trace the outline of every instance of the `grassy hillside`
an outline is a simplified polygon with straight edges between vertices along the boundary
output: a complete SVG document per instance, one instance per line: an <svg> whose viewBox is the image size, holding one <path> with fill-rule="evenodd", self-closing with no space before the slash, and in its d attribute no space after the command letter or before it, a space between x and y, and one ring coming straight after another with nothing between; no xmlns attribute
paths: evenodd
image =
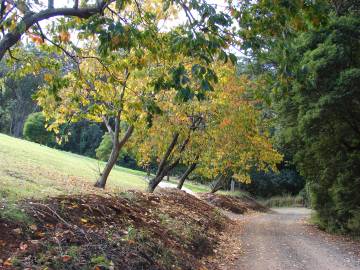
<svg viewBox="0 0 360 270"><path fill-rule="evenodd" d="M0 197L12 201L25 198L40 198L46 196L54 196L62 194L97 193L102 193L112 191L124 191L130 189L144 190L146 186L146 182L144 181L145 173L141 171L133 170L117 166L115 166L110 175L107 186L105 191L94 188L93 187L99 173L99 169L103 168L105 163L94 159L75 154L54 149L24 140L18 139L0 133ZM187 182L184 186L196 192L208 192L209 188L206 186L191 182ZM171 182L177 184L176 180L172 178Z"/></svg>
<svg viewBox="0 0 360 270"><path fill-rule="evenodd" d="M0 198L6 198L10 200L19 199L30 197L42 197L48 195L52 196L62 194L100 192L92 187L97 178L99 167L102 168L104 163L90 158L54 149L34 143L0 134ZM111 173L108 182L107 190L144 189L146 184L143 180L144 172L124 168L116 166Z"/></svg>

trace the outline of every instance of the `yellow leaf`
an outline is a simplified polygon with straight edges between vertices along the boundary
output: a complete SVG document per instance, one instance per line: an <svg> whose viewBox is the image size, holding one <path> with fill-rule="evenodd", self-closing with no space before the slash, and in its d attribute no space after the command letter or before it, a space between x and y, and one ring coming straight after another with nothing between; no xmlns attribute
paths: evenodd
<svg viewBox="0 0 360 270"><path fill-rule="evenodd" d="M47 82L51 82L53 78L52 74L48 73L45 73L44 76L44 80Z"/></svg>
<svg viewBox="0 0 360 270"><path fill-rule="evenodd" d="M89 221L87 219L83 218L81 218L81 222L83 223L87 223Z"/></svg>

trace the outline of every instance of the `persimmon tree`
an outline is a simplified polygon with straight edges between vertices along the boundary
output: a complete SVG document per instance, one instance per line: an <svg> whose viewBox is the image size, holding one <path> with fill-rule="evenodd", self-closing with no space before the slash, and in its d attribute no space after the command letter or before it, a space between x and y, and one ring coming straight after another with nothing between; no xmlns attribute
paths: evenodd
<svg viewBox="0 0 360 270"><path fill-rule="evenodd" d="M261 115L258 105L259 101L249 94L254 83L247 78L238 76L234 66L217 62L215 69L218 76L216 82L210 90L196 96L187 95L187 99L179 103L176 92L161 93L157 97L161 114L155 116L150 127L144 129L136 137L140 138L135 143L139 146L138 155L144 165L155 158L159 164L156 174L149 182L148 191L152 192L167 174L181 163L189 166L179 180L178 188L181 188L185 180L197 166L200 173L210 178L218 177L220 179L231 176L243 182L250 182L248 172L254 167L261 170L276 169L276 164L281 161L282 156L272 147L268 132L268 125ZM191 84L192 89L196 89L197 84Z"/></svg>
<svg viewBox="0 0 360 270"><path fill-rule="evenodd" d="M145 166L154 159L158 162L157 170L154 177L149 182L148 187L148 191L153 192L166 175L170 174L173 169L181 163L196 164L199 156L195 152L195 144L203 134L206 120L206 111L208 107L204 106L205 101L203 101L197 97L190 98L186 101L179 97L174 90L160 93L156 96L158 106L161 113L154 115L151 125L145 127L137 133L135 143L137 146L137 150L139 161ZM185 178L186 178L196 165L193 165L186 173Z"/></svg>
<svg viewBox="0 0 360 270"><path fill-rule="evenodd" d="M114 13L112 4L101 16L85 22L69 19L59 26L51 29L47 32L38 26L31 35L39 36L44 42L40 47L55 55L62 54L70 58L73 64L65 67L52 64L53 58L42 63L49 71L44 76L49 86L42 88L37 97L39 104L44 108L49 121L55 120L48 128L56 130L60 124L86 119L98 122L103 121L113 139L113 149L108 162L95 186L105 187L107 177L115 163L122 147L131 135L137 122L150 122L152 115L159 111L156 96L160 93L172 92L180 100L187 95L198 95L212 88L211 84L216 81L216 75L211 68L211 63L217 58L234 60L234 56L224 52L230 41L220 29L230 24L227 14L221 14L216 17L216 10L205 4L192 6L199 12L204 13L200 22L194 22L189 7L183 4L180 6L187 12L189 22L165 31L160 26L177 14L176 7L163 6L163 2L147 1L140 3L135 1L121 8L121 12ZM130 126L120 140L120 121L126 121ZM70 38L70 29L76 32L78 40L82 44L77 46ZM203 24L207 24L206 34L193 31ZM62 29L59 35L55 37L56 30ZM191 88L192 83L198 85L196 89Z"/></svg>
<svg viewBox="0 0 360 270"><path fill-rule="evenodd" d="M202 173L210 178L216 178L219 185L215 185L213 192L221 187L222 181L227 177L231 177L241 182L250 183L249 171L253 168L266 171L270 169L276 171L276 164L282 160L282 156L273 148L269 134L269 127L267 121L262 117L261 112L258 108L261 101L256 99L251 93L251 89L257 89L256 83L245 77L239 77L234 68L223 67L219 75L219 82L213 93L213 99L217 101L212 103L212 110L213 114L208 122L208 132L210 137L208 141L207 146L201 156L201 162L198 170Z"/></svg>
<svg viewBox="0 0 360 270"><path fill-rule="evenodd" d="M84 61L81 65L81 77L78 77L76 72L70 72L65 75L66 84L62 88L57 90L56 95L50 94L52 85L42 88L37 94L37 99L38 103L43 109L48 119L51 123L48 128L53 130L58 133L61 125L71 122L76 122L85 119L96 122L103 122L106 126L111 137L113 147L109 159L98 180L95 186L104 188L109 174L117 159L122 146L126 143L133 131L132 119L124 114L124 100L127 96L126 92L130 77L130 73L127 68L111 74L117 77L122 83L114 84L111 80L112 77L106 76L103 68L95 59ZM129 124L125 131L121 131L120 126L122 119ZM52 75L49 72L46 77L49 81Z"/></svg>

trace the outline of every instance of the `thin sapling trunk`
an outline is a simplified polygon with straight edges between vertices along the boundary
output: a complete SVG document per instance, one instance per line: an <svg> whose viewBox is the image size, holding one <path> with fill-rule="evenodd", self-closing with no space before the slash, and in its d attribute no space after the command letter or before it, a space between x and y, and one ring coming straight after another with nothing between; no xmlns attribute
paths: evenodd
<svg viewBox="0 0 360 270"><path fill-rule="evenodd" d="M223 188L223 186L225 178L223 175L219 175L216 180L212 183L211 184L211 191L209 192L214 193L218 191L222 188Z"/></svg>
<svg viewBox="0 0 360 270"><path fill-rule="evenodd" d="M114 130L111 126L108 119L103 115L103 120L111 136L112 142L112 150L110 156L106 165L103 171L94 186L101 188L105 188L106 183L109 175L119 156L121 150L124 145L132 135L134 129L133 125L129 126L127 130L120 141L120 127L121 115L123 107L122 102L123 104L123 99L125 94L126 86L127 79L129 78L130 74L126 68L125 75L125 82L123 85L122 90L119 96L119 101L121 105L119 109L115 118L115 125Z"/></svg>
<svg viewBox="0 0 360 270"><path fill-rule="evenodd" d="M119 132L114 134L113 147L108 161L99 178L95 184L95 187L104 188L105 188L106 183L109 175L119 156L121 149L131 136L133 132L134 128L134 126L130 126L127 130L122 139L120 141L119 138Z"/></svg>
<svg viewBox="0 0 360 270"><path fill-rule="evenodd" d="M169 168L171 167L167 166L168 159L176 145L178 140L179 134L180 133L175 133L173 136L172 140L165 153L159 165L158 169L154 178L149 181L148 188L147 187L148 192L153 192L157 186L162 180L165 175L170 172Z"/></svg>
<svg viewBox="0 0 360 270"><path fill-rule="evenodd" d="M178 189L182 189L182 187L185 181L190 174L190 173L194 171L197 165L197 163L195 162L191 164L184 173L181 177L177 186Z"/></svg>

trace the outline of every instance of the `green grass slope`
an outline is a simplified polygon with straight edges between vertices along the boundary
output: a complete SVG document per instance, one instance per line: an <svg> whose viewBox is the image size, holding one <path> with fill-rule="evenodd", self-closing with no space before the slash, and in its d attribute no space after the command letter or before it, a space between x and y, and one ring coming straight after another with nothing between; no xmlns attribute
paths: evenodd
<svg viewBox="0 0 360 270"><path fill-rule="evenodd" d="M37 198L47 196L52 196L64 194L104 192L92 187L98 176L99 169L103 168L104 163L90 158L54 149L27 141L0 134L0 199L4 199L12 201L25 198ZM144 172L124 168L116 166L111 173L108 180L107 191L123 191L129 189L144 189L146 184L144 180Z"/></svg>

